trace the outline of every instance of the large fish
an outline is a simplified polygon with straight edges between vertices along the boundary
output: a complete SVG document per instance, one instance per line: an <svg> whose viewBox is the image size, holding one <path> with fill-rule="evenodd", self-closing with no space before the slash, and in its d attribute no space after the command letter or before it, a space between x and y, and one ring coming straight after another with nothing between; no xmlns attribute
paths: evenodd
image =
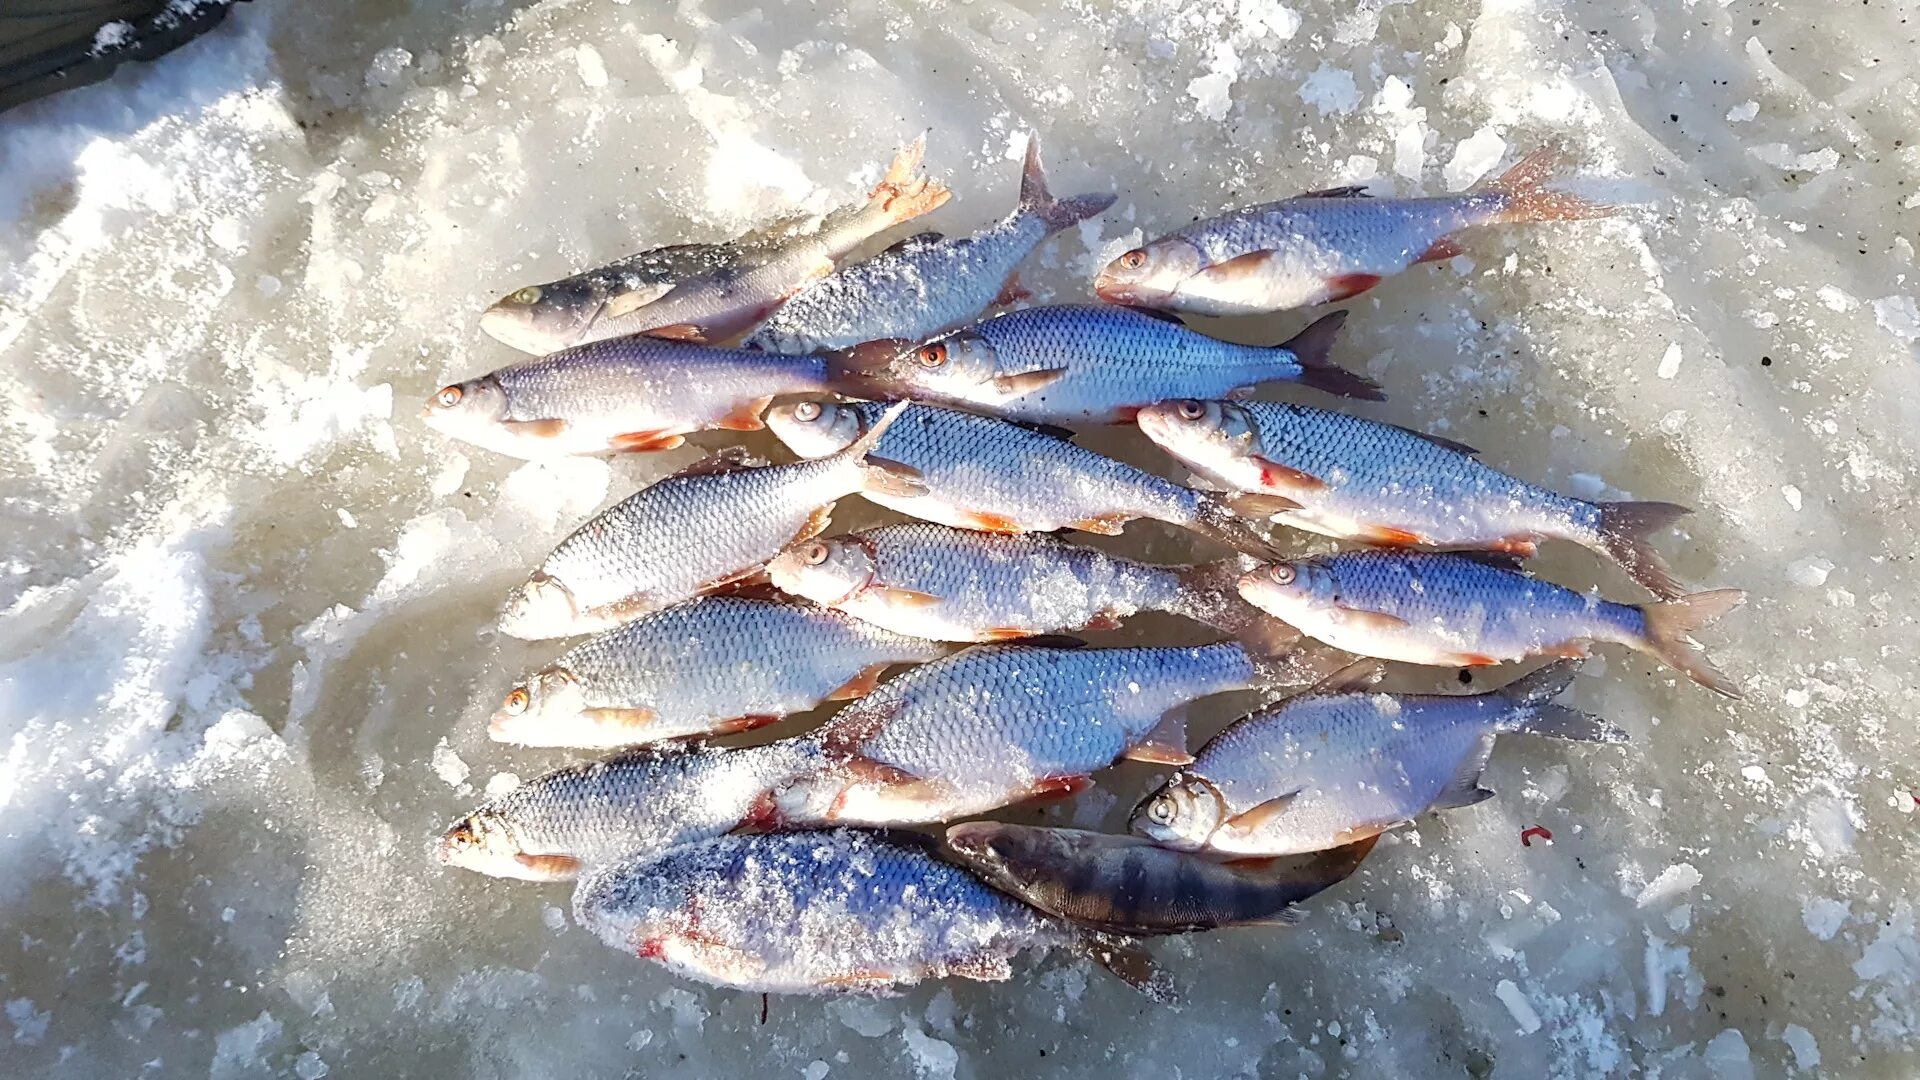
<svg viewBox="0 0 1920 1080"><path fill-rule="evenodd" d="M784 303L744 344L786 354L845 348L879 338L923 339L970 322L992 305L1008 303L1020 295L1015 270L1047 237L1106 210L1116 198L1109 194L1090 194L1055 200L1047 189L1037 137L1029 137L1018 206L1005 219L973 235L957 238L928 233L908 239L869 260L840 269Z"/></svg>
<svg viewBox="0 0 1920 1080"><path fill-rule="evenodd" d="M1302 917L1295 905L1344 880L1355 871L1374 845L1373 838L1304 858L1231 864L1191 852L1171 849L1138 837L976 820L949 827L946 844L982 879L1046 912L1095 929L1136 935L1181 933L1245 925L1292 925Z"/></svg>
<svg viewBox="0 0 1920 1080"><path fill-rule="evenodd" d="M1321 850L1367 838L1433 811L1473 805L1493 796L1479 781L1499 735L1515 732L1591 742L1624 742L1625 732L1601 720L1550 702L1572 682L1575 664L1562 660L1491 693L1452 696L1391 694L1329 688L1298 696L1235 722L1208 743L1194 761L1135 808L1132 830L1162 845L1232 857L1282 855Z"/></svg>
<svg viewBox="0 0 1920 1080"><path fill-rule="evenodd" d="M869 692L891 664L936 659L948 650L935 642L897 634L844 614L819 608L737 597L701 597L647 615L581 643L513 687L490 722L489 733L495 740L532 746L617 747L703 734L748 730L831 700L856 698Z"/></svg>
<svg viewBox="0 0 1920 1080"><path fill-rule="evenodd" d="M901 417L874 451L877 456L915 469L924 490L905 495L887 491L867 491L869 499L914 517L971 530L996 533L1043 532L1069 528L1117 536L1128 521L1144 517L1186 528L1250 554L1268 558L1273 550L1239 515L1261 518L1293 506L1289 500L1254 494L1219 495L1194 491L1061 438L998 419L952 409L915 404ZM778 405L768 412L769 429L797 454L810 459L843 451L866 434L889 407L886 403L831 403L812 400Z"/></svg>
<svg viewBox="0 0 1920 1080"><path fill-rule="evenodd" d="M902 151L864 204L844 207L828 215L813 232L800 233L792 221L757 235L721 244L679 245L643 252L610 265L548 283L523 287L497 301L481 317L481 329L504 344L537 355L589 342L641 333L700 343L721 343L740 337L801 288L826 275L871 237L941 206L951 194L944 186L918 175L925 137Z"/></svg>
<svg viewBox="0 0 1920 1080"><path fill-rule="evenodd" d="M1280 495L1300 505L1277 516L1282 523L1321 534L1384 545L1493 550L1531 557L1538 540L1552 538L1574 542L1610 557L1656 594L1669 599L1684 594L1646 538L1689 511L1665 502L1587 502L1532 485L1476 461L1469 446L1384 423L1305 406L1281 403L1178 400L1144 408L1135 421L1149 438L1196 472L1228 488Z"/></svg>
<svg viewBox="0 0 1920 1080"><path fill-rule="evenodd" d="M1484 225L1597 218L1612 215L1615 209L1545 186L1564 159L1560 150L1548 146L1532 153L1491 182L1459 194L1420 198L1371 198L1359 187L1336 188L1229 212L1203 219L1115 258L1096 276L1095 293L1108 302L1181 313L1220 316L1262 314L1349 298L1418 263L1447 259L1461 253L1462 230Z"/></svg>
<svg viewBox="0 0 1920 1080"><path fill-rule="evenodd" d="M809 541L788 549L768 565L769 578L782 590L900 633L939 641L992 642L1089 629L1112 629L1139 611L1175 613L1243 638L1258 635L1275 644L1298 635L1244 601L1234 587L1242 572L1239 560L1189 566L1166 566L1143 563L1036 534L997 535L919 523L904 523Z"/></svg>
<svg viewBox="0 0 1920 1080"><path fill-rule="evenodd" d="M1177 764L1188 760L1183 706L1209 695L1259 686L1316 681L1312 661L1294 657L1275 660L1254 654L1236 642L1197 647L1080 649L1023 645L981 645L912 670L843 710L812 736L836 762L776 791L766 813L767 824L909 824L951 820L1038 797L1066 795L1091 785L1091 774L1123 758Z"/></svg>
<svg viewBox="0 0 1920 1080"><path fill-rule="evenodd" d="M1057 305L1015 310L921 343L888 339L855 346L841 361L861 396L903 397L954 404L1016 420L1043 424L1126 423L1143 407L1167 399L1243 396L1264 383L1297 382L1331 394L1373 400L1385 398L1377 383L1333 365L1327 358L1346 314L1329 314L1279 346L1236 345L1191 330L1171 319L1121 307L1101 305ZM862 369L870 388L858 390Z"/></svg>
<svg viewBox="0 0 1920 1080"><path fill-rule="evenodd" d="M437 854L441 863L493 876L538 881L567 880L587 869L634 855L654 855L673 847L721 835L749 821L769 791L821 765L814 745L791 739L757 747L734 749L688 745L632 750L601 760L572 765L541 775L491 800L453 824L441 838Z"/></svg>
<svg viewBox="0 0 1920 1080"><path fill-rule="evenodd" d="M594 342L514 365L439 390L423 408L423 420L442 433L503 454L532 460L574 454L668 450L682 445L685 434L711 429L744 431L762 428L761 414L775 395L822 391L835 384L835 359L828 356L780 356L749 350L715 348L642 336Z"/></svg>
<svg viewBox="0 0 1920 1080"><path fill-rule="evenodd" d="M1717 693L1738 698L1736 686L1716 669L1687 636L1744 602L1742 590L1720 589L1639 607L1614 603L1528 576L1497 559L1442 553L1363 551L1281 563L1247 574L1239 589L1248 601L1324 643L1365 656L1438 666L1481 666L1533 656L1585 657L1590 641L1618 643L1657 657Z"/></svg>
<svg viewBox="0 0 1920 1080"><path fill-rule="evenodd" d="M499 627L506 633L529 640L595 632L751 575L788 544L814 536L825 528L833 503L854 491L883 489L904 495L919 488L910 468L867 455L899 412L883 416L864 438L829 456L790 464L711 471L701 466L646 487L590 520L563 541L528 580L511 594Z"/></svg>

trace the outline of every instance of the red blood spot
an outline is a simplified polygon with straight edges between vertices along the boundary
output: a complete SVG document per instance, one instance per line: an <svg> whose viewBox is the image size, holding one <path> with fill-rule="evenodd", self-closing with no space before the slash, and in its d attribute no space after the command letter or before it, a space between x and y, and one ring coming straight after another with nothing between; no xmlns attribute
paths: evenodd
<svg viewBox="0 0 1920 1080"><path fill-rule="evenodd" d="M1536 825L1523 830L1519 836L1524 847L1531 847L1532 838L1537 837L1548 842L1552 842L1552 834L1548 829Z"/></svg>
<svg viewBox="0 0 1920 1080"><path fill-rule="evenodd" d="M647 959L657 959L664 956L664 938L654 937L641 940L635 948L635 955L640 958Z"/></svg>

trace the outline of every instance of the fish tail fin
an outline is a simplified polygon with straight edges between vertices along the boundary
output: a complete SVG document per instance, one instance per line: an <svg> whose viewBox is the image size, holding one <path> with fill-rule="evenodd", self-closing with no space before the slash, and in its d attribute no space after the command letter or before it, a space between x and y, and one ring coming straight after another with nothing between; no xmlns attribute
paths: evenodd
<svg viewBox="0 0 1920 1080"><path fill-rule="evenodd" d="M919 174L927 139L924 133L896 156L886 173L869 195L869 207L880 212L889 227L923 215L945 203L951 196L950 190L940 183Z"/></svg>
<svg viewBox="0 0 1920 1080"><path fill-rule="evenodd" d="M1160 969L1150 954L1139 941L1117 934L1082 929L1076 942L1077 948L1090 959L1159 1004L1172 1004L1177 998L1170 976Z"/></svg>
<svg viewBox="0 0 1920 1080"><path fill-rule="evenodd" d="M1566 147L1558 143L1550 143L1534 150L1500 175L1476 187L1477 191L1505 195L1505 205L1492 217L1492 221L1503 223L1580 220L1609 217L1619 213L1619 208L1547 186L1548 181L1563 167L1570 155Z"/></svg>
<svg viewBox="0 0 1920 1080"><path fill-rule="evenodd" d="M892 405L857 439L836 455L857 465L862 477L862 489L871 492L908 497L926 494L927 488L920 470L907 464L875 456L871 453L882 436L913 403L902 401Z"/></svg>
<svg viewBox="0 0 1920 1080"><path fill-rule="evenodd" d="M1057 232L1103 212L1116 201L1117 196L1110 194L1087 194L1056 200L1048 189L1042 163L1037 135L1029 133L1020 189L1020 207L1024 211L1035 215L1044 223L1049 233Z"/></svg>
<svg viewBox="0 0 1920 1080"><path fill-rule="evenodd" d="M1733 682L1713 666L1702 649L1691 641L1689 635L1745 603L1746 593L1738 589L1720 589L1697 593L1644 607L1645 638L1639 647L1687 674L1701 685L1730 698L1740 698L1740 692Z"/></svg>
<svg viewBox="0 0 1920 1080"><path fill-rule="evenodd" d="M1674 578L1664 561L1648 542L1649 535L1667 528L1691 511L1686 507L1664 502L1613 502L1600 504L1599 548L1637 581L1663 599L1673 599L1684 595L1684 590Z"/></svg>
<svg viewBox="0 0 1920 1080"><path fill-rule="evenodd" d="M1296 644L1301 635L1296 628L1258 609L1240 596L1236 584L1245 571L1240 559L1234 558L1179 568L1174 573L1181 587L1176 613L1195 620L1238 639L1252 651L1267 656L1280 656Z"/></svg>
<svg viewBox="0 0 1920 1080"><path fill-rule="evenodd" d="M1299 369L1297 381L1314 389L1337 396L1367 400L1383 401L1386 396L1381 387L1372 380L1334 364L1328 357L1348 314L1345 310L1331 313L1317 320L1291 338L1274 348L1287 354Z"/></svg>
<svg viewBox="0 0 1920 1080"><path fill-rule="evenodd" d="M1201 535L1259 559L1279 558L1281 553L1251 526L1250 520L1269 520L1273 515L1289 510L1299 509L1299 504L1280 496L1251 493L1220 494L1209 492L1194 492L1195 500L1194 520L1182 523Z"/></svg>

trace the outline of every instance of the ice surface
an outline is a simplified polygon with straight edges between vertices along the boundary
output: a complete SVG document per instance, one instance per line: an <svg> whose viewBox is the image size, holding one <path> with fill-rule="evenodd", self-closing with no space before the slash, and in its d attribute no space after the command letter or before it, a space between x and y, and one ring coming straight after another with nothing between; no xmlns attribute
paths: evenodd
<svg viewBox="0 0 1920 1080"><path fill-rule="evenodd" d="M1920 328L1914 245L1920 111L1911 5L1287 0L784 5L698 0L677 5L351 0L332 5L244 4L211 36L105 82L0 116L0 497L11 540L0 562L1 1076L420 1076L992 1075L1662 1077L1913 1074L1920 1060L1920 940L1915 931L1915 537ZM857 194L903 141L929 130L928 166L958 193L930 224L962 231L998 218L1014 196L1007 145L1023 129L1041 133L1056 191L1118 191L1113 210L1056 240L1020 276L1043 299L1079 299L1098 260L1218 208L1366 179L1377 193L1440 193L1557 136L1581 162L1581 191L1637 207L1609 223L1493 232L1360 298L1335 358L1383 381L1394 400L1366 414L1448 432L1499 465L1578 494L1682 501L1697 512L1660 544L1686 581L1753 589L1750 607L1703 636L1748 697L1727 704L1641 658L1613 651L1571 699L1629 728L1635 742L1603 755L1525 739L1500 747L1486 780L1502 797L1392 837L1297 930L1223 933L1154 945L1187 1001L1164 1009L1068 955L1021 961L1010 984L929 986L888 1001L773 1001L691 986L547 920L567 890L441 870L428 844L499 773L535 776L563 758L491 745L483 724L504 679L558 651L503 640L488 627L503 593L586 514L729 438L650 459L533 467L444 442L415 419L433 388L515 359L476 330L476 313L499 294L655 244L718 238ZM1116 827L1157 773L1128 765L1097 801L1049 813ZM1632 584L1583 552L1548 549L1540 568L1559 581L1633 599ZM1169 562L1200 554L1185 535L1141 524L1114 549ZM1239 341L1278 341L1305 324L1297 314L1216 327ZM1137 436L1102 431L1082 441L1175 475ZM1129 640L1193 642L1193 628L1165 619L1128 631ZM1222 699L1196 712L1196 739L1247 703ZM837 529L887 519L850 498ZM1534 823L1555 842L1519 846Z"/></svg>

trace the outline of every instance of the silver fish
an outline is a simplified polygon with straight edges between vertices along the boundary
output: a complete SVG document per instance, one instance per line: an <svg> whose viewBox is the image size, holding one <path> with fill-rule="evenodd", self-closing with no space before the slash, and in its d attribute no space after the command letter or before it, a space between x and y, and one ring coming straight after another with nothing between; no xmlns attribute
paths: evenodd
<svg viewBox="0 0 1920 1080"><path fill-rule="evenodd" d="M1118 536L1127 521L1145 518L1171 523L1256 556L1270 557L1272 550L1239 516L1264 517L1293 506L1289 500L1247 493L1222 496L1194 491L1058 437L990 417L945 408L914 404L875 449L878 456L915 468L926 491L909 495L870 490L869 499L914 517L961 528L994 533L1043 532L1067 528ZM776 406L766 415L770 430L798 455L811 459L838 452L863 436L889 407L886 403L831 403L804 401Z"/></svg>
<svg viewBox="0 0 1920 1080"><path fill-rule="evenodd" d="M1199 647L1078 649L1021 645L975 646L902 675L842 711L812 736L837 764L791 783L774 794L768 818L789 824L908 824L950 820L1038 797L1069 794L1091 785L1090 774L1123 758L1177 764L1187 760L1183 706L1205 696L1270 684L1312 682L1312 661L1296 657L1275 660L1253 654L1236 642Z"/></svg>
<svg viewBox="0 0 1920 1080"><path fill-rule="evenodd" d="M1744 602L1745 592L1734 589L1715 590L1640 607L1613 603L1530 577L1497 560L1442 553L1362 551L1276 564L1241 578L1240 591L1251 603L1335 648L1377 658L1440 666L1479 666L1536 656L1585 657L1589 641L1618 643L1659 658L1710 689L1737 698L1738 690L1687 637Z"/></svg>
<svg viewBox="0 0 1920 1080"><path fill-rule="evenodd" d="M946 188L917 174L925 147L923 137L901 152L864 204L845 207L829 214L813 232L800 232L798 219L758 235L723 244L674 246L641 253L613 264L553 282L522 287L498 301L481 316L481 328L498 341L526 352L541 354L594 341L640 333L712 345L739 338L804 286L832 272L837 264L878 233L937 208L951 196Z"/></svg>
<svg viewBox="0 0 1920 1080"><path fill-rule="evenodd" d="M758 747L732 749L689 745L632 750L601 760L572 765L541 775L488 802L452 825L441 838L437 854L442 864L493 876L538 881L567 880L585 870L631 856L655 855L676 846L714 837L751 822L770 790L820 766L815 746L791 740Z"/></svg>
<svg viewBox="0 0 1920 1080"><path fill-rule="evenodd" d="M644 488L590 520L562 542L531 577L511 594L499 628L516 638L537 639L595 632L721 586L755 572L789 543L810 538L824 529L833 503L854 491L882 489L902 494L919 489L911 469L867 455L897 414L882 417L867 437L830 456L791 464L710 471L699 467Z"/></svg>
<svg viewBox="0 0 1920 1080"><path fill-rule="evenodd" d="M1684 507L1662 502L1590 503L1532 485L1476 461L1472 447L1389 424L1283 402L1167 401L1142 410L1135 422L1150 439L1199 474L1228 488L1281 495L1301 506L1276 517L1281 523L1322 534L1384 545L1493 550L1530 558L1539 539L1565 539L1606 555L1664 599L1684 594L1645 537L1689 512Z"/></svg>
<svg viewBox="0 0 1920 1080"><path fill-rule="evenodd" d="M1104 211L1116 198L1106 193L1055 200L1047 189L1036 136L1029 136L1019 204L1005 219L969 237L953 238L930 232L908 239L869 260L840 269L784 303L744 344L786 354L845 348L879 338L923 339L970 322L992 305L1010 303L1021 294L1015 268L1051 235Z"/></svg>
<svg viewBox="0 0 1920 1080"><path fill-rule="evenodd" d="M1240 345L1209 337L1164 317L1112 305L1059 305L1013 310L925 342L882 340L859 345L838 358L855 393L871 397L903 397L954 404L1015 420L1044 424L1127 423L1144 406L1168 399L1239 397L1266 383L1297 382L1331 394L1370 400L1385 399L1378 385L1327 360L1346 313L1332 313L1278 346ZM859 389L862 370L871 388Z"/></svg>
<svg viewBox="0 0 1920 1080"><path fill-rule="evenodd" d="M1116 257L1096 276L1095 293L1108 302L1182 313L1219 316L1260 314L1347 299L1418 263L1447 259L1461 253L1461 231L1483 225L1586 219L1611 216L1616 209L1545 186L1565 158L1560 149L1548 146L1532 153L1494 180L1461 194L1421 198L1370 198L1361 187L1336 188L1220 214L1197 222Z"/></svg>
<svg viewBox="0 0 1920 1080"><path fill-rule="evenodd" d="M1298 635L1246 603L1233 587L1243 572L1239 560L1192 566L1164 566L1138 562L1038 534L996 535L918 523L905 523L805 542L788 549L768 565L768 575L779 589L897 632L940 641L992 642L1087 629L1112 629L1140 610L1180 614L1237 636L1265 635L1261 640L1277 644Z"/></svg>
<svg viewBox="0 0 1920 1080"><path fill-rule="evenodd" d="M1350 876L1374 846L1375 837L1303 858L1226 863L1194 852L1169 849L1139 837L974 820L949 827L946 844L977 876L1043 911L1095 929L1136 935L1180 933L1230 926L1295 924L1302 916L1295 906Z"/></svg>
<svg viewBox="0 0 1920 1080"><path fill-rule="evenodd" d="M1607 722L1550 702L1572 682L1575 664L1563 660L1491 693L1452 696L1391 694L1339 689L1310 692L1237 721L1204 747L1195 760L1135 808L1132 830L1161 845L1228 856L1288 855L1348 844L1410 822L1426 812L1473 805L1493 796L1479 781L1499 735L1515 732L1591 742L1624 742L1626 734Z"/></svg>
<svg viewBox="0 0 1920 1080"><path fill-rule="evenodd" d="M832 610L738 597L701 597L639 618L579 644L510 689L488 730L494 740L532 746L617 747L703 734L723 734L751 729L831 700L847 700L869 693L889 665L935 659L948 650L937 643L897 634Z"/></svg>
<svg viewBox="0 0 1920 1080"><path fill-rule="evenodd" d="M948 976L1002 982L1011 976L1010 959L1027 949L1079 948L1152 996L1163 997L1152 963L1137 946L1111 938L1091 937L985 885L964 870L932 857L925 838L838 830L724 837L607 867L578 883L573 904L575 920L614 949L657 961L676 973L713 984L763 992L813 994L840 991L888 992L896 987Z"/></svg>

